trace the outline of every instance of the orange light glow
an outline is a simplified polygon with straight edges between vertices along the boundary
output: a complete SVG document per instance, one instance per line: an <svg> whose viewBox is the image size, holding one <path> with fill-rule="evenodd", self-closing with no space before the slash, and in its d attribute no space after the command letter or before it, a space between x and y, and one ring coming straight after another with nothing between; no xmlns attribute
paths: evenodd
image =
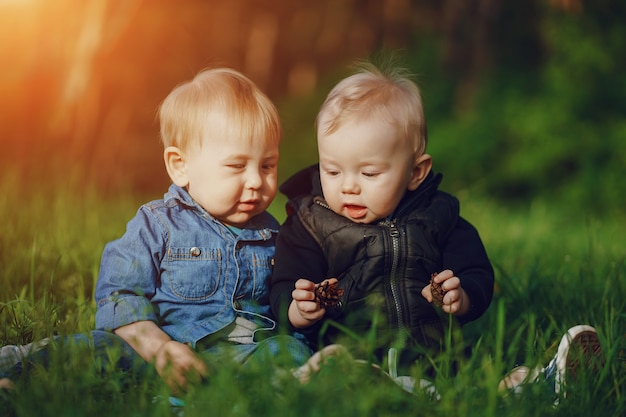
<svg viewBox="0 0 626 417"><path fill-rule="evenodd" d="M225 2L218 0L183 2L132 0L0 0L0 167L6 161L44 170L47 162L59 160L58 165L84 168L80 175L104 178L104 182L128 183L136 177L143 187L164 176L156 115L159 104L176 84L189 79L201 69L218 65L232 67L248 75L273 99L285 94L309 94L317 84L321 68L365 53L376 36L362 34L379 26L364 23L371 18L366 14L358 18L364 22L355 25L349 8L327 13L326 6L331 2L325 1L319 5L283 0ZM359 27L357 38L349 34Z"/></svg>

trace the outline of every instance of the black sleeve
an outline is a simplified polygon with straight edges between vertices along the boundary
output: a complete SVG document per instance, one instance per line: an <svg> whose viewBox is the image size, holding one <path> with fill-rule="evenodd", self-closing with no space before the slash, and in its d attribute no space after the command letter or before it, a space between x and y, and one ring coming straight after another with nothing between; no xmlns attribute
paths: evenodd
<svg viewBox="0 0 626 417"><path fill-rule="evenodd" d="M445 244L442 256L444 269L451 269L461 281L461 285L468 295L471 303L470 309L467 314L458 318L464 323L477 319L484 313L489 306L493 297L494 281L494 272L483 244L477 231L471 224L461 217Z"/></svg>
<svg viewBox="0 0 626 417"><path fill-rule="evenodd" d="M270 291L270 303L273 315L282 323L287 323L287 309L292 300L291 294L295 287L295 282L301 277L317 283L324 280L328 269L326 260L319 245L302 224L296 214L289 216L281 227L277 237L275 259Z"/></svg>

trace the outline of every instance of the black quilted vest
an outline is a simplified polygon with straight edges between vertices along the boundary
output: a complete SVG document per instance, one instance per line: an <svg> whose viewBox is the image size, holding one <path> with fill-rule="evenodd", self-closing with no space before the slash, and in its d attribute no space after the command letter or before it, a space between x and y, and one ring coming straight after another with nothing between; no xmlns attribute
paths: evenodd
<svg viewBox="0 0 626 417"><path fill-rule="evenodd" d="M458 199L437 189L442 176L431 176L416 191L407 193L394 214L387 219L373 224L358 224L331 211L322 197L309 195L292 199L289 204L296 212L305 227L320 245L329 266L327 277L339 278L339 285L344 291L340 306L327 312L327 316L363 336L376 332L375 337L377 347L387 347L393 344L407 347L420 346L426 349L440 349L448 319L422 297L421 290L428 284L431 274L443 270L440 249L457 222L459 215ZM339 331L330 325L325 336L330 343Z"/></svg>

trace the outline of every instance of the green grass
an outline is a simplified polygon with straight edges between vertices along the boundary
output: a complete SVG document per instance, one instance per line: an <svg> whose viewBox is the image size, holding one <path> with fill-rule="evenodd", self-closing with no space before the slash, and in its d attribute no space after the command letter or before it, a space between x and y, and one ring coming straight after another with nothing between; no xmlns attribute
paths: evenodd
<svg viewBox="0 0 626 417"><path fill-rule="evenodd" d="M437 170L445 173L444 185L461 199L463 215L478 228L496 270L496 291L492 305L482 318L464 327L465 344L452 346L431 364L441 370L435 381L441 397L437 402L424 393L412 397L359 369L346 368L346 363L332 363L306 386L300 385L272 371L272 361L257 368L243 369L224 363L205 384L186 394L185 416L227 415L244 416L463 416L474 417L527 416L626 416L626 248L623 182L625 161L623 149L624 124L623 76L619 64L624 41L623 26L616 23L620 16L600 1L595 8L589 1L584 13L570 16L559 13L543 16L541 40L548 53L537 67L527 64L528 53L510 47L506 30L498 43L507 57L477 85L471 108L459 111L457 77L441 71L440 42L421 35L416 54L408 53L410 66L419 76L429 121L430 149ZM126 224L141 203L160 196L121 192L114 196L80 184L80 162L60 157L56 165L33 163L35 172L25 176L4 166L0 181L0 214L4 220L0 237L0 344L25 343L52 335L87 331L93 327L95 308L92 296L103 245L123 233ZM153 375L138 380L114 370L104 376L95 372L92 358L77 354L54 359L52 368L34 370L12 393L0 392L0 416L172 416L163 382ZM595 379L586 374L571 390L573 395L554 409L549 393L539 385L528 388L522 395L506 396L497 391L498 380L516 364L546 364L553 346L567 328L580 322L597 326L607 363ZM341 76L331 73L312 97L284 102L280 107L286 137L281 148L281 179L316 160L313 121L326 93ZM284 200L278 197L271 210L282 221ZM459 358L458 352L468 345L474 349L469 357ZM459 368L455 377L448 372L454 362ZM417 366L411 373L419 379L423 369Z"/></svg>
<svg viewBox="0 0 626 417"><path fill-rule="evenodd" d="M462 201L462 214L478 228L496 269L497 288L492 306L484 316L464 328L465 344L473 346L472 354L459 360L457 345L433 362L442 371L435 379L441 398L436 401L424 393L410 397L391 384L359 368L348 368L340 360L327 366L309 385L302 386L273 372L270 364L243 370L226 363L214 372L209 381L186 395L185 416L216 415L255 416L376 416L380 415L461 416L614 416L626 414L626 340L626 296L624 215L616 212L614 216L587 218L557 202L534 201L526 207L507 208L467 191L457 193ZM0 344L28 342L52 335L87 331L93 327L95 308L92 295L104 243L121 235L140 203L159 196L132 196L129 192L108 199L94 191L66 184L43 191L19 188L13 178L5 178L0 184L4 197L0 205L5 224L0 239ZM26 379L18 381L18 391L0 394L0 416L172 416L164 385L155 375L137 380L116 370L104 375L95 372L91 358L78 354L54 362L50 369L37 369ZM520 396L504 396L496 390L499 379L516 364L535 364L546 361L546 352L567 328L580 322L597 326L607 361L597 378L582 378L577 386L570 387L574 394L555 409L547 391L533 386ZM448 371L455 360L459 371L454 377ZM271 208L281 218L282 202ZM411 373L419 379L422 370L417 366Z"/></svg>

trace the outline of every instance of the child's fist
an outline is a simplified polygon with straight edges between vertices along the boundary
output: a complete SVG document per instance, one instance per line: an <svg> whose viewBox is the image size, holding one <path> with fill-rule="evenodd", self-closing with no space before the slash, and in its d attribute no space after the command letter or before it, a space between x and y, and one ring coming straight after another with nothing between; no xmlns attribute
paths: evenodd
<svg viewBox="0 0 626 417"><path fill-rule="evenodd" d="M465 314L469 309L469 304L468 295L462 287L460 279L454 275L453 271L447 269L439 273L432 273L429 284L424 287L422 291L422 296L428 301L439 307L445 312L459 316Z"/></svg>

